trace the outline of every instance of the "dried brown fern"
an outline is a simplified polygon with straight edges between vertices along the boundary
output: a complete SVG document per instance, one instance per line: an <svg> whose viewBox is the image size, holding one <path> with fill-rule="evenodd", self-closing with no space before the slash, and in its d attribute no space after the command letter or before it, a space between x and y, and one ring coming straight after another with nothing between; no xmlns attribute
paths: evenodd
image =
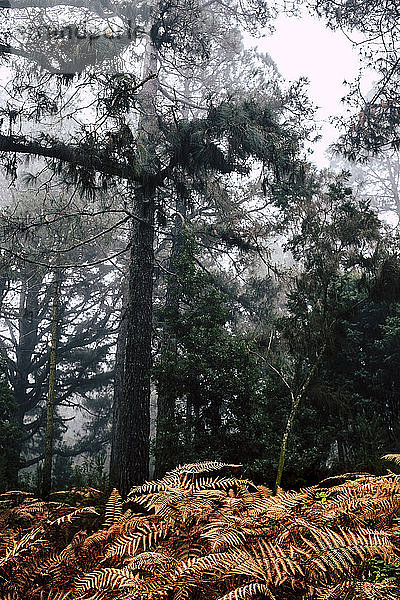
<svg viewBox="0 0 400 600"><path fill-rule="evenodd" d="M295 492L284 492L272 497L267 489L256 488L251 482L233 477L207 475L207 470L215 471L228 465L213 462L180 466L158 482L149 482L132 490L127 501L133 505L122 514L122 501L115 490L106 509L106 524L102 526L93 509L71 507L60 503L44 503L25 499L18 507L5 511L1 520L0 563L0 597L12 600L60 600L93 600L239 600L270 598L290 600L382 600L399 600L400 568L394 567L400 553L400 477L392 474L382 477L360 474L326 480L317 486ZM383 567L378 580L371 579L370 561L378 559L396 574L388 577ZM87 532L82 526L89 522L97 519L98 529ZM143 507L144 515L132 512L138 505Z"/></svg>
<svg viewBox="0 0 400 600"><path fill-rule="evenodd" d="M107 501L105 509L105 519L104 526L109 527L116 523L121 519L123 510L122 509L122 499L118 491L114 488L112 491L108 501Z"/></svg>
<svg viewBox="0 0 400 600"><path fill-rule="evenodd" d="M400 454L398 453L394 453L396 454L387 454L381 457L384 460L392 461L396 463L396 464L400 464Z"/></svg>

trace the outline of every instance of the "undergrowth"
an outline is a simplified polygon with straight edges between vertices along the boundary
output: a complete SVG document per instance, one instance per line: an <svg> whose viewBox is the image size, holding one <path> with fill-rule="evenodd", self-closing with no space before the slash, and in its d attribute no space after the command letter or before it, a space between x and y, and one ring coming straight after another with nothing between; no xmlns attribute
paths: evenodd
<svg viewBox="0 0 400 600"><path fill-rule="evenodd" d="M366 474L350 474L325 480L318 485L296 492L280 492L276 497L265 487L258 487L247 480L215 473L228 465L210 462L182 466L167 474L164 479L134 488L124 503L115 489L106 504L100 492L90 488L72 490L54 495L51 502L42 502L21 492L10 492L0 497L0 600L244 600L248 598L338 600L400 600L400 476L391 474L379 477Z"/></svg>

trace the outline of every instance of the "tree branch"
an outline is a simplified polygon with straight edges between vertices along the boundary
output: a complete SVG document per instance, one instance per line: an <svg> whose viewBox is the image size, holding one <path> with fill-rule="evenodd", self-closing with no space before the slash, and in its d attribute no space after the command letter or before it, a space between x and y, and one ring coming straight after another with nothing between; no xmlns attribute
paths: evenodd
<svg viewBox="0 0 400 600"><path fill-rule="evenodd" d="M86 152L82 148L78 147L69 146L59 141L55 142L50 146L46 146L37 140L29 140L23 136L6 135L0 134L0 152L13 152L38 156L55 159L70 164L94 170L107 175L120 177L120 178L141 183L141 178L135 173L134 168L130 165L124 165L112 159L105 152L97 153L97 154Z"/></svg>

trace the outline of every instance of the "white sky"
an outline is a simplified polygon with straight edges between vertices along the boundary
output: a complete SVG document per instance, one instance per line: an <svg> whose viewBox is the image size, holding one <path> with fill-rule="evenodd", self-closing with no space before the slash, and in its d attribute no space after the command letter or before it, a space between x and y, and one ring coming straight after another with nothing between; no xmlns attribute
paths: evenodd
<svg viewBox="0 0 400 600"><path fill-rule="evenodd" d="M258 42L258 48L271 56L283 77L288 80L294 80L304 75L310 80L309 91L309 97L318 108L317 117L323 127L322 132L323 138L316 146L314 152L314 161L321 167L328 166L329 160L325 155L325 151L328 147L338 136L338 132L333 125L329 124L329 118L334 115L342 114L346 110L341 102L341 98L346 95L348 88L343 84L344 80L353 81L358 74L360 64L357 50L342 32L328 30L323 21L304 13L301 18L282 16L275 21L275 33L271 36L263 38ZM373 80L372 72L364 82L363 89L368 90Z"/></svg>

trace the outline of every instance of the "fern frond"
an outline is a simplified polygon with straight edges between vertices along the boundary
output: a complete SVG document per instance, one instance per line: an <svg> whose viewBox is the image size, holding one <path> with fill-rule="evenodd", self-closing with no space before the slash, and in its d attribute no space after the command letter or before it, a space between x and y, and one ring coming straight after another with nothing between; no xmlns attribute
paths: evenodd
<svg viewBox="0 0 400 600"><path fill-rule="evenodd" d="M312 540L302 538L306 546L310 549L309 560L309 571L316 576L320 573L323 577L326 572L331 571L340 574L350 572L368 557L378 555L386 559L393 555L394 548L387 533L363 529L359 529L355 531L345 531L341 529L337 531L325 529L318 532L310 532Z"/></svg>
<svg viewBox="0 0 400 600"><path fill-rule="evenodd" d="M31 549L33 543L38 544L44 543L44 540L37 539L38 535L43 534L43 527L39 527L27 532L19 541L14 541L12 547L6 550L4 557L0 559L0 568L11 559L15 559L18 555Z"/></svg>
<svg viewBox="0 0 400 600"><path fill-rule="evenodd" d="M147 482L142 485L133 487L128 494L128 498L135 496L139 496L143 494L149 494L175 487L184 487L189 488L193 486L194 482L190 475L194 475L205 472L209 472L222 469L226 467L238 468L243 465L238 465L213 461L206 461L201 463L192 463L178 466L178 467L167 473L163 479L153 482Z"/></svg>
<svg viewBox="0 0 400 600"><path fill-rule="evenodd" d="M70 589L70 591L63 592L59 592L51 593L42 600L73 600L73 593Z"/></svg>
<svg viewBox="0 0 400 600"><path fill-rule="evenodd" d="M113 600L141 600L159 598L170 596L171 586L166 583L164 578L156 577L138 580L139 584L137 588L125 590L115 596L112 596Z"/></svg>
<svg viewBox="0 0 400 600"><path fill-rule="evenodd" d="M77 509L54 520L49 522L49 526L56 525L60 525L64 523L71 523L75 519L80 517L84 515L94 515L99 516L99 513L92 507L83 507Z"/></svg>
<svg viewBox="0 0 400 600"><path fill-rule="evenodd" d="M40 501L36 499L28 499L23 501L23 503L16 507L12 509L12 513L16 518L30 520L36 520L42 517L46 517L50 516L53 512L63 508L63 505L59 503L53 503Z"/></svg>
<svg viewBox="0 0 400 600"><path fill-rule="evenodd" d="M389 582L375 582L363 581L361 582L350 579L337 584L325 586L321 588L316 588L316 596L317 600L340 600L344 599L371 600L400 600L400 592L396 584Z"/></svg>
<svg viewBox="0 0 400 600"><path fill-rule="evenodd" d="M300 578L304 576L304 571L302 566L303 558L299 561L299 555L293 555L293 549L281 547L279 544L260 539L253 547L252 552L264 575L264 579L269 582L278 585L288 579L294 580L296 576Z"/></svg>
<svg viewBox="0 0 400 600"><path fill-rule="evenodd" d="M382 460L392 461L399 465L400 463L400 454L398 453L394 453L396 454L387 454L381 457Z"/></svg>
<svg viewBox="0 0 400 600"><path fill-rule="evenodd" d="M132 559L126 564L127 568L132 571L137 570L148 570L152 571L161 569L164 570L168 568L171 568L176 565L177 561L175 558L167 555L155 552L144 552L139 554Z"/></svg>
<svg viewBox="0 0 400 600"><path fill-rule="evenodd" d="M79 531L74 536L71 542L59 553L58 553L48 561L47 565L42 565L43 572L51 574L53 578L60 579L67 568L71 566L75 566L77 562L77 549L81 555L84 542L87 537L87 533L83 531Z"/></svg>
<svg viewBox="0 0 400 600"><path fill-rule="evenodd" d="M261 567L249 553L237 551L235 552L222 552L210 554L197 558L192 558L177 567L175 576L180 580L184 579L190 582L194 580L199 581L205 575L223 575L228 573L230 575L244 575L257 577L259 579L265 579L265 574Z"/></svg>
<svg viewBox="0 0 400 600"><path fill-rule="evenodd" d="M251 532L251 529L245 529L241 524L239 519L229 519L222 521L215 521L211 524L206 526L200 537L211 542L211 547L214 552L224 550L229 547L239 546L244 543L246 539Z"/></svg>
<svg viewBox="0 0 400 600"><path fill-rule="evenodd" d="M105 554L105 558L122 557L127 555L134 556L139 549L145 551L157 544L167 536L170 532L170 528L164 524L157 524L150 522L146 523L142 523L139 529L131 533L122 534L119 539L109 546Z"/></svg>
<svg viewBox="0 0 400 600"><path fill-rule="evenodd" d="M206 462L194 463L180 465L168 473L168 475L180 475L185 473L189 473L196 474L204 472L209 472L217 470L221 470L227 467L238 468L242 466L242 465L226 463L215 461L204 461Z"/></svg>
<svg viewBox="0 0 400 600"><path fill-rule="evenodd" d="M251 598L260 596L275 599L275 597L267 585L262 583L253 583L243 586L239 587L233 590L227 594L218 598L218 600L247 600Z"/></svg>
<svg viewBox="0 0 400 600"><path fill-rule="evenodd" d="M198 557L191 558L183 564L178 565L174 577L180 579L189 577L193 580L194 575L205 574L213 574L219 572L225 572L232 567L234 561L232 555L228 552L223 553L218 553L208 554L207 556L196 558Z"/></svg>
<svg viewBox="0 0 400 600"><path fill-rule="evenodd" d="M2 507L10 506L14 506L19 504L28 498L32 498L34 494L19 490L11 490L0 494L0 502Z"/></svg>
<svg viewBox="0 0 400 600"><path fill-rule="evenodd" d="M190 519L199 519L204 518L226 497L226 493L222 490L201 490L196 492L178 488L147 495L135 500L143 505L149 510L153 510L157 516L166 520L179 520L184 522Z"/></svg>
<svg viewBox="0 0 400 600"><path fill-rule="evenodd" d="M228 490L232 488L242 488L255 487L250 480L234 478L235 477L200 477L195 480L194 484L194 488L196 491L210 489L217 489Z"/></svg>
<svg viewBox="0 0 400 600"><path fill-rule="evenodd" d="M106 504L105 511L105 518L104 527L109 527L115 523L119 521L122 515L122 499L117 489L114 488Z"/></svg>
<svg viewBox="0 0 400 600"><path fill-rule="evenodd" d="M52 492L51 497L62 498L68 498L72 496L80 496L84 498L97 498L102 496L104 494L100 490L90 487L75 487L68 490L63 490Z"/></svg>
<svg viewBox="0 0 400 600"><path fill-rule="evenodd" d="M288 492L284 492L276 496L266 496L256 501L251 508L250 512L252 516L259 516L261 515L266 518L275 519L286 517L295 509L301 506L304 500L303 495L296 493Z"/></svg>
<svg viewBox="0 0 400 600"><path fill-rule="evenodd" d="M77 579L75 583L75 590L81 594L92 589L114 589L124 587L139 587L138 580L134 578L131 572L128 568L116 569L118 568L104 568L85 575Z"/></svg>

